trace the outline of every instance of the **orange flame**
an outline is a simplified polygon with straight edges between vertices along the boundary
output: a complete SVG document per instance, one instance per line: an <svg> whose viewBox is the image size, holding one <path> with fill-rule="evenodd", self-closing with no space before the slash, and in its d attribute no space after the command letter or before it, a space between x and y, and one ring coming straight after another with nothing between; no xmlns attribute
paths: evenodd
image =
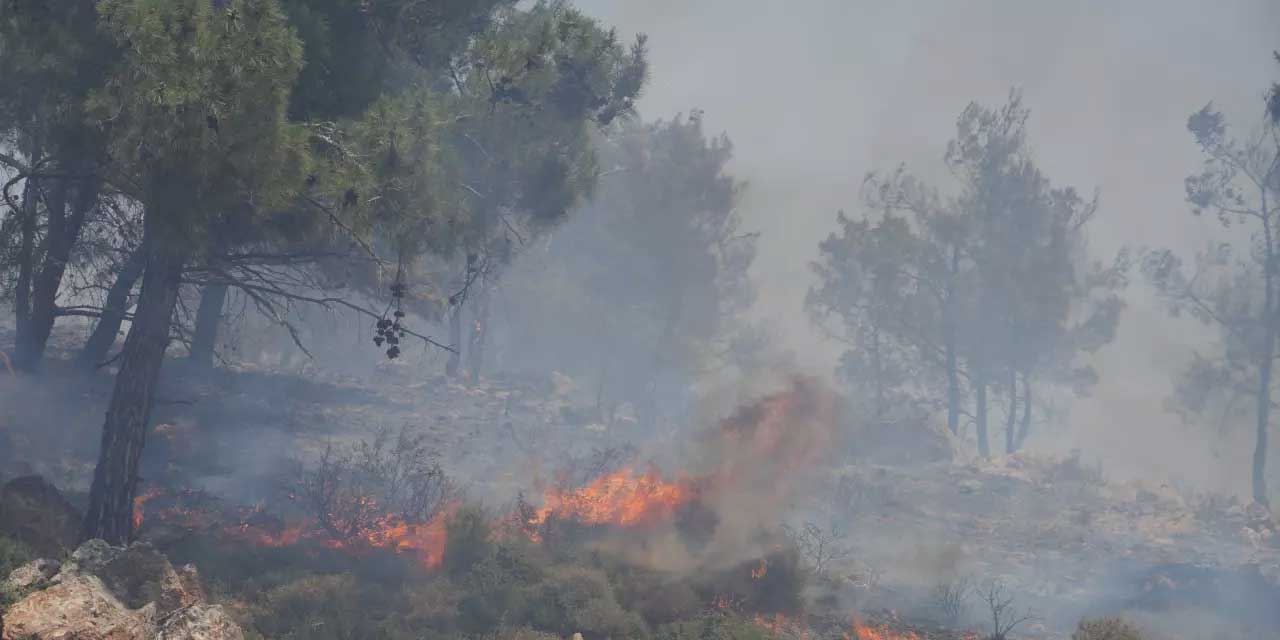
<svg viewBox="0 0 1280 640"><path fill-rule="evenodd" d="M759 561L759 565L751 570L751 575L752 579L757 581L762 579L767 575L768 567L767 559L763 558Z"/></svg>
<svg viewBox="0 0 1280 640"><path fill-rule="evenodd" d="M921 636L913 632L905 632L901 633L891 630L887 624L883 624L876 626L867 625L856 619L853 622L853 635L844 634L845 640L925 640Z"/></svg>
<svg viewBox="0 0 1280 640"><path fill-rule="evenodd" d="M132 524L135 531L141 527L144 521L144 506L146 502L160 495L161 491L158 486L152 486L142 493L134 497L133 501Z"/></svg>
<svg viewBox="0 0 1280 640"><path fill-rule="evenodd" d="M755 625L769 632L771 638L797 638L803 640L809 638L809 632L807 627L802 621L794 620L782 613L776 613L771 616L756 614L753 619Z"/></svg>
<svg viewBox="0 0 1280 640"><path fill-rule="evenodd" d="M543 505L527 523L535 528L553 517L591 525L612 525L622 527L642 526L670 519L678 509L691 501L696 495L691 483L683 479L666 483L654 469L639 476L629 467L598 477L588 485L566 491L551 490L547 492Z"/></svg>

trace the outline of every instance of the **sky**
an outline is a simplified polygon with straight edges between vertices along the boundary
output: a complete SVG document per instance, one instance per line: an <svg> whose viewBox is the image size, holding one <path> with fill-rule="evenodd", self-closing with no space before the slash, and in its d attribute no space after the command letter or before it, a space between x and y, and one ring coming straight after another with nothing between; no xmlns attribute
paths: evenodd
<svg viewBox="0 0 1280 640"><path fill-rule="evenodd" d="M641 32L650 36L652 75L639 109L649 120L701 108L709 130L726 132L735 144L734 173L749 183L740 209L749 225L763 233L755 275L761 294L755 313L775 326L780 340L810 369L829 371L836 349L814 330L801 308L818 242L833 230L837 209L856 209L857 188L867 171L891 169L902 161L919 174L945 184L941 158L959 112L971 101L998 106L1016 85L1031 111L1030 136L1039 162L1056 184L1101 191L1102 207L1091 234L1091 249L1102 259L1124 246L1168 246L1189 254L1220 230L1213 221L1193 218L1183 198L1183 178L1197 169L1199 156L1185 127L1187 116L1211 100L1244 129L1259 122L1263 92L1280 74L1271 52L1280 47L1280 3L1274 0L1071 2L993 0L869 2L845 0L577 0L578 7L628 36ZM1167 319L1137 278L1117 342L1097 359L1103 378L1095 392L1073 405L1068 428L1040 439L1041 446L1081 448L1087 457L1103 461L1114 478L1147 473L1212 489L1246 489L1247 436L1226 443L1205 432L1187 429L1162 409L1174 375L1206 335L1200 328Z"/></svg>

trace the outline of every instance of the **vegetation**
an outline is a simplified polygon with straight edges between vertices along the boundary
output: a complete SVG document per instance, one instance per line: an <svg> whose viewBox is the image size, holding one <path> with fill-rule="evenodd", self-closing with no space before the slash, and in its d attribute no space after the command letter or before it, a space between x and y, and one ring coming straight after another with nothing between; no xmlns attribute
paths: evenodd
<svg viewBox="0 0 1280 640"><path fill-rule="evenodd" d="M818 281L805 301L814 322L847 347L837 373L847 384L858 416L871 425L913 424L928 420L936 408L945 408L948 428L958 434L963 415L974 423L980 455L990 456L988 391L995 388L1006 396L1004 452L1011 453L1023 445L1033 421L1033 384L1062 385L1082 393L1098 376L1082 358L1112 341L1119 318L1128 259L1123 252L1109 265L1090 261L1085 252L1087 227L1098 210L1098 196L1085 200L1073 187L1054 187L1034 162L1025 130L1029 113L1016 90L1004 106L994 109L971 103L958 117L956 137L947 145L946 162L958 182L958 193L948 198L900 167L886 175L869 173L863 183L864 214L837 214L840 230L823 241L814 266Z"/></svg>

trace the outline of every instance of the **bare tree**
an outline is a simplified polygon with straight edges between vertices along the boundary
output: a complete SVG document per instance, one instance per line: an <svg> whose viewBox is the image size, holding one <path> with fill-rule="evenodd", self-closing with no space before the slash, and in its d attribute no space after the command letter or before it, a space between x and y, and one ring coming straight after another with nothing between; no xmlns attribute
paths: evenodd
<svg viewBox="0 0 1280 640"><path fill-rule="evenodd" d="M943 617L948 624L954 625L960 621L968 611L969 607L968 600L976 588L968 576L958 576L940 582L931 591L931 604Z"/></svg>
<svg viewBox="0 0 1280 640"><path fill-rule="evenodd" d="M822 577L827 575L833 563L849 558L852 551L844 542L847 533L833 522L829 527L823 528L811 522L806 522L798 530L783 524L783 531L790 541L794 544L813 575Z"/></svg>
<svg viewBox="0 0 1280 640"><path fill-rule="evenodd" d="M1030 610L1024 611L1020 616L1014 609L1014 597L1008 594L1005 585L1000 580L992 580L980 591L980 597L987 607L990 613L992 621L992 633L988 640L1008 640L1010 633L1019 626L1035 619L1035 615Z"/></svg>

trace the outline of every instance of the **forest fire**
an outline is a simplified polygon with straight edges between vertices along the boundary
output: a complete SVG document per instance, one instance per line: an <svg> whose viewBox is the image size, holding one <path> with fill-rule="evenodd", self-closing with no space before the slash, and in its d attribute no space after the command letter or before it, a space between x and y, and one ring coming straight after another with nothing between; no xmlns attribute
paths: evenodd
<svg viewBox="0 0 1280 640"><path fill-rule="evenodd" d="M913 632L896 632L890 629L889 624L882 624L875 626L868 625L856 619L853 622L852 635L845 634L845 640L925 640L921 636Z"/></svg>
<svg viewBox="0 0 1280 640"><path fill-rule="evenodd" d="M664 481L656 469L638 475L632 468L628 467L599 477L584 486L563 491L553 490L546 494L543 505L527 523L534 529L552 517L590 525L611 525L621 527L643 526L670 520L678 510L696 497L697 492L691 482L683 478L672 482Z"/></svg>
<svg viewBox="0 0 1280 640"><path fill-rule="evenodd" d="M446 525L455 510L452 505L440 511L435 517L424 523L411 523L391 514L378 518L354 535L344 538L310 523L282 520L266 513L261 504L248 508L226 508L213 502L202 492L190 490L167 492L154 485L134 499L134 517L135 530L145 522L157 522L184 530L205 532L226 540L258 547L281 548L308 542L327 548L357 552L361 549L373 548L390 550L412 558L425 569L435 569L442 561L447 536ZM152 520L144 518L144 504L162 502L166 505L154 512Z"/></svg>
<svg viewBox="0 0 1280 640"><path fill-rule="evenodd" d="M788 616L782 613L775 613L771 615L756 614L753 618L753 624L769 632L771 638L795 638L801 640L809 639L809 631L806 625L801 621Z"/></svg>

